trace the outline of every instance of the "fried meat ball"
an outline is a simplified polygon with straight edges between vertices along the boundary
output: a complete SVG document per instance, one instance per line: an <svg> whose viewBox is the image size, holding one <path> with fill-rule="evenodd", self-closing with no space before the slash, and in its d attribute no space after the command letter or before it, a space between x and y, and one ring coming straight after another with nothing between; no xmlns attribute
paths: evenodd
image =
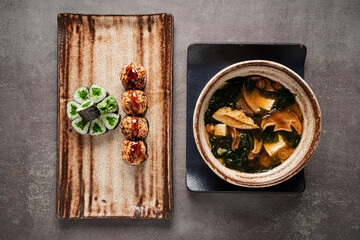
<svg viewBox="0 0 360 240"><path fill-rule="evenodd" d="M132 116L127 116L122 120L121 127L122 132L126 139L142 139L146 137L148 133L148 126L147 122L145 118Z"/></svg>
<svg viewBox="0 0 360 240"><path fill-rule="evenodd" d="M146 148L145 144L143 141L139 140L138 141L124 140L122 144L122 157L124 161L128 164L133 165L138 165L147 159Z"/></svg>
<svg viewBox="0 0 360 240"><path fill-rule="evenodd" d="M134 89L138 89L141 90L145 88L146 82L146 71L144 67L139 64L133 62L123 68L120 74L120 78L125 88L130 90Z"/></svg>
<svg viewBox="0 0 360 240"><path fill-rule="evenodd" d="M147 106L147 98L144 92L140 90L131 90L124 92L122 100L122 106L125 112L129 115L141 116L145 113Z"/></svg>

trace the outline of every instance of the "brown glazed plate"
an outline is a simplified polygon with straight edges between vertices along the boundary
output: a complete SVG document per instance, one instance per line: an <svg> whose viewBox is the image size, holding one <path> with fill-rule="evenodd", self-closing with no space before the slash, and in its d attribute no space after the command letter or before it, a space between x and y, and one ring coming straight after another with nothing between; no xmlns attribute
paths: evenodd
<svg viewBox="0 0 360 240"><path fill-rule="evenodd" d="M296 73L284 65L275 62L263 60L250 60L236 63L223 69L214 76L211 79L202 90L196 104L193 117L193 130L196 145L203 159L210 169L217 175L224 180L235 185L252 188L269 187L285 181L293 176L301 170L309 160L316 148L320 136L321 124L321 115L318 103L314 94L306 82ZM292 155L282 164L266 172L256 173L246 173L228 168L221 164L219 160L214 157L207 142L204 129L204 115L211 97L216 90L224 86L229 79L241 76L249 76L254 75L262 76L282 84L292 92L296 94L296 100L299 105L304 117L302 139Z"/></svg>
<svg viewBox="0 0 360 240"><path fill-rule="evenodd" d="M69 14L58 14L58 168L57 191L57 218L62 219L99 218L134 218L167 219L171 218L173 213L172 186L171 133L172 99L171 95L172 81L173 16L168 14L109 16ZM145 90L148 100L148 109L145 116L149 124L149 132L146 139L148 158L145 162L138 166L132 166L125 163L122 159L122 143L124 138L119 127L100 136L81 135L72 129L71 123L66 114L66 102L72 99L72 93L81 86L89 87L93 84L102 85L120 104L122 95L125 90L119 78L121 68L133 61L144 66L147 72L147 84ZM120 107L119 112L122 118L126 115Z"/></svg>

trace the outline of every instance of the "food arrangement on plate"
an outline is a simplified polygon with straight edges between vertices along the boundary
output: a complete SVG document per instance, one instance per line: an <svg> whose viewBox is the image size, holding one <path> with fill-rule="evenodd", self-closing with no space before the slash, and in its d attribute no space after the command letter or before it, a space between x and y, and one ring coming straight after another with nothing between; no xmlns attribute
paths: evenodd
<svg viewBox="0 0 360 240"><path fill-rule="evenodd" d="M148 130L148 124L146 118L143 118L147 108L147 99L146 95L143 91L146 84L146 71L144 67L139 64L133 62L123 68L120 74L120 79L127 90L123 93L122 102L122 108L128 116L124 118L121 124L121 129L123 134L127 140L124 140L122 146L122 157L125 162L131 165L138 165L147 159L147 150L145 142L142 140L147 136ZM67 112L68 118L72 121L71 125L78 133L83 134L88 133L93 136L104 134L108 130L112 130L116 128L121 118L118 112L118 105L114 96L108 96L106 89L99 85L93 84L90 88L84 87L78 88L73 94L74 101L72 100L67 103Z"/></svg>
<svg viewBox="0 0 360 240"><path fill-rule="evenodd" d="M118 105L114 97L108 94L106 90L101 86L94 84L89 88L85 87L81 87L74 91L73 96L73 100L67 102L67 114L72 126L75 131L81 134L89 134L94 136L103 134L107 132L107 130L112 130L116 128L118 124L120 119L120 115L118 113Z"/></svg>
<svg viewBox="0 0 360 240"><path fill-rule="evenodd" d="M122 99L122 105L123 109L128 116L124 118L121 125L121 129L123 134L127 140L124 140L122 144L122 157L125 162L131 165L138 165L147 159L147 150L145 142L142 140L147 136L148 130L147 120L142 116L145 114L147 107L147 99L146 94L142 91L145 87L146 83L146 71L144 67L133 62L124 67L120 74L120 78L127 91L124 92Z"/></svg>
<svg viewBox="0 0 360 240"><path fill-rule="evenodd" d="M297 146L301 139L302 129L302 114L298 104L294 101L296 95L279 83L264 77L258 76L250 76L246 77L237 77L227 80L227 84L223 87L217 90L211 97L207 111L205 113L205 124L204 129L206 132L209 145L214 156L226 167L244 172L252 173L266 171L275 167L286 161Z"/></svg>

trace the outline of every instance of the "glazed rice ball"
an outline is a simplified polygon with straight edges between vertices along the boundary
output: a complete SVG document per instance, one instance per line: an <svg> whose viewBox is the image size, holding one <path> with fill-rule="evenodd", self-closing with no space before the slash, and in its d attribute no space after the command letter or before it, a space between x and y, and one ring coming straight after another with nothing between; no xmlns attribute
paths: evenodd
<svg viewBox="0 0 360 240"><path fill-rule="evenodd" d="M144 67L139 64L133 62L123 68L120 74L120 79L122 82L125 88L131 90L136 89L141 90L145 88L146 82L146 71Z"/></svg>
<svg viewBox="0 0 360 240"><path fill-rule="evenodd" d="M122 120L121 127L122 132L126 139L142 139L146 137L148 133L148 126L147 122L145 118L132 116L127 116Z"/></svg>
<svg viewBox="0 0 360 240"><path fill-rule="evenodd" d="M147 106L147 98L144 92L140 90L130 90L125 92L124 92L122 100L122 106L124 110L128 115L137 116L141 116L145 113Z"/></svg>
<svg viewBox="0 0 360 240"><path fill-rule="evenodd" d="M138 165L143 162L147 159L146 148L145 144L143 141L139 140L138 141L124 140L122 144L122 154L123 162L124 160L127 164L134 165Z"/></svg>

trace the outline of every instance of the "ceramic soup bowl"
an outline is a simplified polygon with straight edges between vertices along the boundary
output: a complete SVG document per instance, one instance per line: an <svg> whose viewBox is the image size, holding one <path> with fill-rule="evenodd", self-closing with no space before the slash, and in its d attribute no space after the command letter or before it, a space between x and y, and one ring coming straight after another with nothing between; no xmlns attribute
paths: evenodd
<svg viewBox="0 0 360 240"><path fill-rule="evenodd" d="M285 181L293 176L301 170L308 162L315 150L320 136L321 124L321 115L319 106L316 97L306 82L296 73L287 67L275 62L260 60L253 60L236 63L222 70L218 73L206 84L197 101L193 118L193 128L195 141L198 149L202 157L211 170L221 178L230 183L241 186L255 188L272 186ZM216 90L223 87L229 79L242 76L243 77L253 75L262 76L274 81L278 82L295 94L296 94L296 100L303 114L303 130L301 140L295 150L287 160L278 166L268 171L257 173L248 173L242 172L225 167L219 160L214 157L208 144L205 131L204 116L205 112L208 108L209 100Z"/></svg>

